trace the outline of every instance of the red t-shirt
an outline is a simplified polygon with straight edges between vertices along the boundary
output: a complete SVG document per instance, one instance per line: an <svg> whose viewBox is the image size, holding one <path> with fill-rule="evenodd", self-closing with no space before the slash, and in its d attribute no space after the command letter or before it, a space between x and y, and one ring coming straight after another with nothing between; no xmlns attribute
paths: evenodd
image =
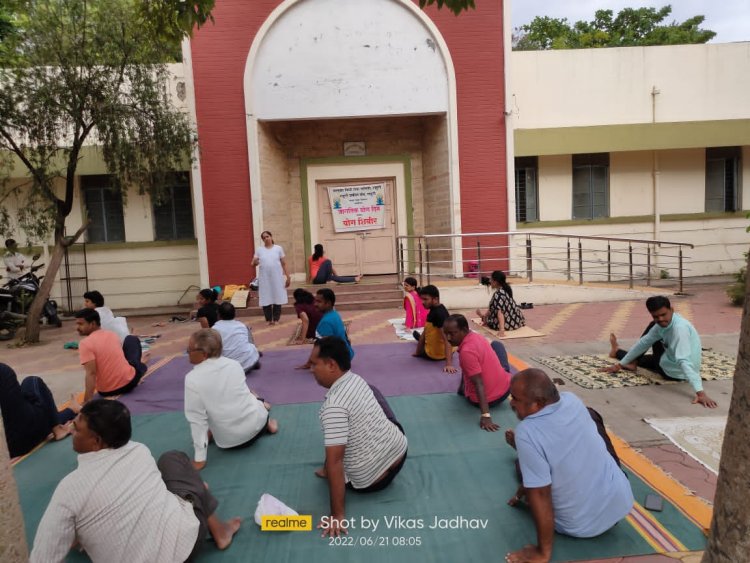
<svg viewBox="0 0 750 563"><path fill-rule="evenodd" d="M466 397L474 403L478 403L476 388L470 377L481 373L486 398L488 403L500 398L509 390L511 375L503 369L498 358L485 338L476 332L469 332L458 348L459 362L464 380L464 392Z"/></svg>
<svg viewBox="0 0 750 563"><path fill-rule="evenodd" d="M315 279L320 267L327 258L328 257L322 256L317 260L313 260L311 255L308 260L309 260L309 264L310 272L311 279Z"/></svg>
<svg viewBox="0 0 750 563"><path fill-rule="evenodd" d="M82 365L92 360L96 360L96 390L107 392L119 389L129 383L135 375L135 369L126 360L119 338L116 333L106 330L98 329L80 341L79 346L79 358Z"/></svg>

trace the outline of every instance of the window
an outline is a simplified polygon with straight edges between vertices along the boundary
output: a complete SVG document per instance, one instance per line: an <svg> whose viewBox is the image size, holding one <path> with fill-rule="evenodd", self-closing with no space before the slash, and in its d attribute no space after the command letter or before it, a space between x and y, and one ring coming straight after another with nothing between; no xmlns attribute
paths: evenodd
<svg viewBox="0 0 750 563"><path fill-rule="evenodd" d="M740 180L739 176L741 156L739 147L727 147L723 148L706 148L706 199L705 208L706 212L717 211L735 211L740 209Z"/></svg>
<svg viewBox="0 0 750 563"><path fill-rule="evenodd" d="M166 190L163 202L159 204L154 204L153 209L155 240L194 239L193 213L189 177L187 173L180 173L175 175Z"/></svg>
<svg viewBox="0 0 750 563"><path fill-rule="evenodd" d="M609 179L609 153L598 153L596 154L585 154L573 155L572 159L573 177L573 219L592 219L605 217L609 216L608 203Z"/></svg>
<svg viewBox="0 0 750 563"><path fill-rule="evenodd" d="M515 188L516 210L516 222L530 222L539 220L538 201L537 170L538 168L537 157L520 157L515 159Z"/></svg>
<svg viewBox="0 0 750 563"><path fill-rule="evenodd" d="M125 234L122 199L120 191L112 189L111 177L106 175L98 175L94 176L82 176L81 183L88 218L90 223L86 233L87 241L92 243L103 242L125 242Z"/></svg>

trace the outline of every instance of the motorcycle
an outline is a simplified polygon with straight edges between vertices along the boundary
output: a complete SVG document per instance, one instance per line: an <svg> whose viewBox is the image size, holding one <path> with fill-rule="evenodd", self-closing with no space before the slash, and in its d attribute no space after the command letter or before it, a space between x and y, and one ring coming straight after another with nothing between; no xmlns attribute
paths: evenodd
<svg viewBox="0 0 750 563"><path fill-rule="evenodd" d="M33 256L31 265L28 272L17 278L9 279L0 290L0 312L13 314L14 318L10 319L6 314L4 324L17 323L18 315L25 316L32 302L39 291L43 276L37 276L36 272L44 266L44 264L34 264L39 258L38 254ZM62 326L62 322L59 317L57 303L53 300L47 299L44 305L42 313L48 324L57 326L58 328Z"/></svg>

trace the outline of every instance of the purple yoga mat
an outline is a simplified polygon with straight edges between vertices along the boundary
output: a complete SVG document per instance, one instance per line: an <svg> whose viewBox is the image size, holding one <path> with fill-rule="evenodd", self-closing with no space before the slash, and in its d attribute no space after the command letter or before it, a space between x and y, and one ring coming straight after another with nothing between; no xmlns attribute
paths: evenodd
<svg viewBox="0 0 750 563"><path fill-rule="evenodd" d="M356 354L351 369L377 388L386 396L409 395L455 392L458 387L460 374L447 374L442 371L443 363L412 357L415 345L397 343L360 345L355 347ZM326 390L318 385L310 371L293 369L306 361L310 353L310 346L267 351L261 360L261 369L252 372L247 381L251 389L272 404L282 404L316 402L323 400ZM184 377L192 368L186 356L179 356L149 375L136 389L119 399L129 407L132 414L140 414L183 410Z"/></svg>

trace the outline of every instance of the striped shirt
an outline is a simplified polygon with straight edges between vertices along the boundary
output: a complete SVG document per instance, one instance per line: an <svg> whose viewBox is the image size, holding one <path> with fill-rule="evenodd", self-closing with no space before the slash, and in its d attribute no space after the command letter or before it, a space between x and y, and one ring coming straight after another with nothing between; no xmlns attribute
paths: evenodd
<svg viewBox="0 0 750 563"><path fill-rule="evenodd" d="M55 563L65 561L75 538L93 562L121 563L161 563L185 561L193 550L199 532L199 523L191 504L168 491L150 451L142 444L132 441L119 448L86 453L78 455L78 468L66 476L57 487L38 527L30 559L31 563Z"/></svg>
<svg viewBox="0 0 750 563"><path fill-rule="evenodd" d="M384 474L407 451L407 439L397 426L388 420L366 381L349 370L335 382L329 390L320 411L320 418L326 447L342 445L346 446L343 462L346 480L356 489L366 488Z"/></svg>

